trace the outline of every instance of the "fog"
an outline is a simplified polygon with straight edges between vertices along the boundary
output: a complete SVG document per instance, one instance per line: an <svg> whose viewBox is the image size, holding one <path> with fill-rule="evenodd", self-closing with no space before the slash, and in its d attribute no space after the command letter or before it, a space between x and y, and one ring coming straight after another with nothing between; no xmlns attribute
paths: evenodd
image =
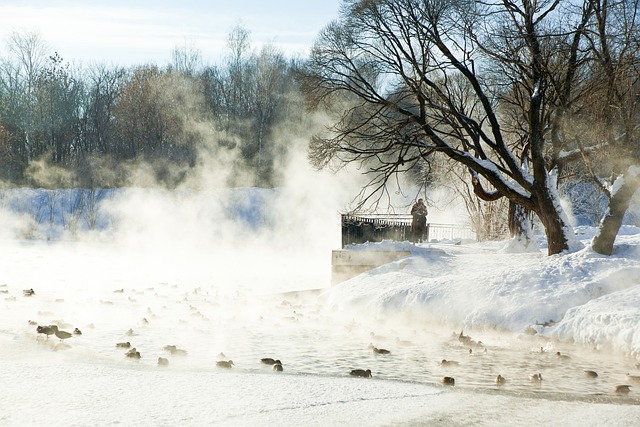
<svg viewBox="0 0 640 427"><path fill-rule="evenodd" d="M333 173L310 169L304 149L294 149L282 171L285 181L279 188L225 188L231 158L204 150L197 166L178 188L168 190L156 184L150 169L142 164L130 171L131 186L111 190L63 189L5 189L0 192L0 308L4 314L0 332L0 359L3 363L0 422L9 425L129 424L146 425L246 425L266 421L281 425L362 425L354 414L367 413L366 425L461 420L460 425L554 423L558 412L566 425L583 425L586 418L600 422L615 412L623 424L638 417L637 397L612 392L637 367L637 316L619 315L615 308L640 299L637 289L638 230L629 228L620 239L621 250L613 257L597 256L586 249L564 257L544 257L544 236L537 236L538 252L514 253L508 242L439 241L415 245L408 242L369 243L352 249L408 251L411 255L362 274L339 285L331 286L331 251L341 247L340 213L354 208L366 179L358 168ZM425 193L408 185L404 190L389 188L378 209L406 213L417 196L429 200L429 222L464 223L464 211L444 189ZM76 327L83 333L64 340L39 335L35 326L54 324L71 333ZM32 168L42 181L60 182L65 176L41 163ZM259 362L262 357L281 358L285 372L276 373ZM471 349L457 338L462 330L483 345ZM456 403L461 397L475 410L460 419ZM350 378L351 369L372 369L373 379ZM115 344L128 342L141 356L133 360ZM369 343L392 351L385 357L372 353ZM528 376L540 371L546 382L533 386ZM441 376L456 376L454 389L441 385ZM493 378L499 373L508 379L506 387L497 388ZM585 368L600 372L598 381L583 377ZM567 365L555 357L557 350L572 355ZM221 359L235 362L231 370L216 368ZM441 359L459 361L455 369L441 365ZM540 407L542 413L520 410L526 405ZM579 239L586 241L593 231L580 230ZM183 356L166 349L170 344L185 352ZM292 146L303 147L302 141L289 136ZM158 357L167 358L169 366L158 366ZM537 322L557 321L547 328Z"/></svg>

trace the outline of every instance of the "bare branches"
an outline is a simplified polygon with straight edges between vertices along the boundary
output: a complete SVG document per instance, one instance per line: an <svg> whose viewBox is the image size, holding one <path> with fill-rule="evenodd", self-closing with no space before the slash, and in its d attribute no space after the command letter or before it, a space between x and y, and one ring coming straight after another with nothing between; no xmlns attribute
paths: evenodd
<svg viewBox="0 0 640 427"><path fill-rule="evenodd" d="M583 141L602 140L592 136L584 137L587 126L576 126L572 123L592 107L589 95L598 84L592 77L593 58L606 58L605 49L596 55L591 47L616 38L606 26L594 32L593 19L600 6L596 0L585 0L581 5L557 0L498 0L494 2L405 0L365 1L350 0L345 2L342 17L324 30L309 61L308 75L318 96L347 104L335 126L323 137L334 149L323 148L314 152L318 157L323 154L366 165L366 171L380 177L379 184L405 168L416 167L431 153L440 153L465 166L478 178L482 177L495 189L495 193L486 192L477 183L475 192L482 198L504 197L534 211L553 235L550 252L561 249L567 242L559 237L562 221L550 187L556 180L549 178L550 172L580 158L579 152L588 153ZM617 67L611 75L619 76Z"/></svg>

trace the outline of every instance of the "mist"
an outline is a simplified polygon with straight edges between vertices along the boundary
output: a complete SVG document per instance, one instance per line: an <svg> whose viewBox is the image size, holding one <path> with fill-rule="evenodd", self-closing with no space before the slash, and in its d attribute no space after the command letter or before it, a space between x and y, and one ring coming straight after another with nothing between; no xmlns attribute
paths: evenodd
<svg viewBox="0 0 640 427"><path fill-rule="evenodd" d="M331 251L341 246L340 212L351 209L364 180L360 173L346 170L336 174L309 169L304 150L295 150L282 173L287 178L279 188L225 187L225 160L205 154L185 184L169 190L153 182L149 168L141 167L132 174L139 184L117 189L5 189L1 193L0 304L4 314L0 335L0 357L7 380L0 418L13 425L53 425L118 423L167 425L211 423L245 425L272 419L274 424L306 425L312 419L331 425L353 420L353 411L371 414L379 421L441 420L442 412L455 414L459 408L446 402L463 396L478 408L469 418L471 423L502 418L506 410L524 425L541 418L520 412L521 406L554 407L564 413L569 405L579 405L578 414L603 401L630 419L638 415L634 396L618 396L611 392L635 367L637 322L620 318L612 307L640 300L637 290L637 230L629 228L625 246L615 258L598 257L586 249L567 257L545 257L541 252L517 254L502 251L505 242L386 242L355 245L367 250L409 250L411 256L379 267L331 287ZM428 192L429 221L453 222L463 210L448 201L447 191ZM405 213L418 191L390 191L389 203ZM39 336L35 324L82 332L67 339ZM278 374L260 362L262 356L282 359L284 371ZM483 346L470 348L457 339L462 330ZM351 369L371 369L374 379L351 378ZM557 320L564 310L569 314L555 328L538 325L537 321ZM541 372L547 382L532 386L528 371ZM456 385L444 392L440 377L455 375ZM117 344L128 344L142 355L132 360ZM554 357L557 350L571 355L573 363L565 365ZM602 373L597 382L583 376L585 367ZM391 350L387 356L374 355L368 344ZM218 368L215 361L234 360L232 369ZM498 372L508 381L498 389L493 380ZM441 359L460 362L454 369L441 365ZM184 353L174 355L167 346L175 346ZM169 365L158 366L158 357L167 358ZM536 334L521 333L526 328L535 328ZM632 357L615 351L625 347ZM604 337L601 319L608 319ZM553 396L570 396L566 402ZM555 333L562 341L547 338Z"/></svg>

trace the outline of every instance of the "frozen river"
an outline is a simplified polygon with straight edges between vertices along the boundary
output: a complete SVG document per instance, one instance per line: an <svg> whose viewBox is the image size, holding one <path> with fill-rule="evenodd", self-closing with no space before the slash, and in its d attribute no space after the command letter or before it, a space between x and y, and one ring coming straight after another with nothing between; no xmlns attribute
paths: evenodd
<svg viewBox="0 0 640 427"><path fill-rule="evenodd" d="M0 281L0 425L16 426L123 425L572 425L636 425L640 417L639 393L616 394L614 388L628 380L625 373L637 371L635 360L615 354L547 340L530 335L481 330L465 331L475 342L460 342L459 331L426 324L407 324L388 319L371 322L325 309L325 290L287 293L287 277L280 286L248 286L248 281L261 280L256 271L239 269L225 281L216 280L222 267L186 274L179 260L169 269L161 263L130 262L131 254L106 252L103 247L85 244L57 244L28 243L2 247L3 277ZM83 333L61 342L55 337L37 336L36 325L56 324L70 332L77 328ZM275 372L259 361L264 357L278 358L283 362L284 372ZM115 345L127 341L141 353L141 359L125 358L125 350ZM372 370L371 379L349 377L349 372L356 368ZM216 362L222 358L235 361L232 369L217 368ZM455 377L456 387L442 386L440 379L443 375ZM390 355L374 354L369 344L390 350ZM163 348L172 344L187 354L177 355ZM540 372L544 381L532 383L528 374ZM508 380L500 387L493 382L498 373ZM169 366L157 366L158 357L168 358ZM442 359L457 361L457 366L441 366ZM596 370L598 378L586 377L584 370ZM22 290L33 288L36 295L26 296Z"/></svg>

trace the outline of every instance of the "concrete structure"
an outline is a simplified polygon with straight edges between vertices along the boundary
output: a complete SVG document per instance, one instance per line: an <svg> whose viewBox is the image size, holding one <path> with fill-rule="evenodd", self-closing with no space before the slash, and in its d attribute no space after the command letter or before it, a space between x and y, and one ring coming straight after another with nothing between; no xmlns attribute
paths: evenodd
<svg viewBox="0 0 640 427"><path fill-rule="evenodd" d="M409 251L381 251L349 250L339 249L332 251L332 285L338 284L351 278L361 273L391 262L407 257L412 253Z"/></svg>

